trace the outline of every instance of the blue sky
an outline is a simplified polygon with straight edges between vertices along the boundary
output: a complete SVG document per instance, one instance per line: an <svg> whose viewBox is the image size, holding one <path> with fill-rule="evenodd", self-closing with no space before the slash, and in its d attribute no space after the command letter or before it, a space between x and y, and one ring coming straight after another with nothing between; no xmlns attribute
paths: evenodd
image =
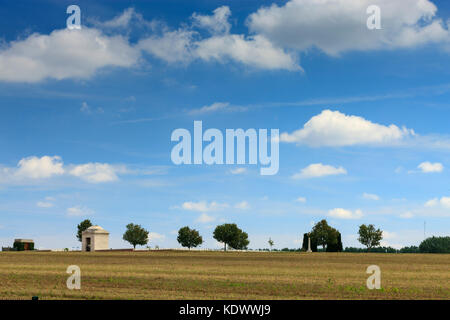
<svg viewBox="0 0 450 320"><path fill-rule="evenodd" d="M86 217L110 231L112 248L129 247L121 238L127 223L139 223L151 232L150 246L177 247L176 231L185 224L198 229L205 239L204 248L220 248L211 235L215 225L233 221L249 234L251 248L267 247L270 236L277 248L301 246L302 234L310 230L312 223L325 218L343 234L344 246L359 246L356 235L359 224L372 223L386 231L383 244L393 246L418 245L423 238L426 220L426 235L448 235L450 224L450 191L448 186L450 162L449 100L450 96L450 6L446 1L378 1L382 30L369 30L366 25L368 1L339 0L321 5L311 0L274 1L40 1L1 1L0 18L0 241L3 246L11 245L14 238L33 238L40 248L77 248L76 225ZM174 165L169 157L174 144L170 139L172 131L180 127L192 131L194 120L202 120L204 129L275 128L281 131L279 174L263 177L256 165ZM81 8L81 30L66 30L66 7L75 3Z"/></svg>

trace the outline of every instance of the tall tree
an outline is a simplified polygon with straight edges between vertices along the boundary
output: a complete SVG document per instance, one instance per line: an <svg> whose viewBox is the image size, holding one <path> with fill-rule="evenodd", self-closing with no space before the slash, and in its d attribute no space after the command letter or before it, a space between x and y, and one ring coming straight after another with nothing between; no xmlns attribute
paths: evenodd
<svg viewBox="0 0 450 320"><path fill-rule="evenodd" d="M328 225L327 221L324 219L317 223L316 223L312 230L310 234L311 238L311 240L315 242L317 245L321 245L323 246L323 250L326 251L327 244L328 245L333 245L337 243L337 236L339 232L335 229Z"/></svg>
<svg viewBox="0 0 450 320"><path fill-rule="evenodd" d="M223 224L216 227L213 234L214 239L220 242L224 243L224 250L225 252L228 246L234 249L246 249L249 243L248 234L239 229L236 224Z"/></svg>
<svg viewBox="0 0 450 320"><path fill-rule="evenodd" d="M87 219L78 224L77 229L78 229L77 233L77 237L78 241L82 242L82 232L84 231L93 225L89 219Z"/></svg>
<svg viewBox="0 0 450 320"><path fill-rule="evenodd" d="M380 245L380 241L382 240L382 230L374 228L376 227L372 224L367 225L363 224L359 227L358 235L359 233L359 236L358 241L367 247L368 251L372 248Z"/></svg>
<svg viewBox="0 0 450 320"><path fill-rule="evenodd" d="M124 240L132 244L134 249L136 248L136 245L146 245L148 242L148 234L150 233L139 225L131 223L126 226L126 231L123 236L123 240Z"/></svg>
<svg viewBox="0 0 450 320"><path fill-rule="evenodd" d="M203 240L201 236L197 230L193 229L191 229L187 226L184 227L179 229L177 240L183 247L194 248L202 244Z"/></svg>

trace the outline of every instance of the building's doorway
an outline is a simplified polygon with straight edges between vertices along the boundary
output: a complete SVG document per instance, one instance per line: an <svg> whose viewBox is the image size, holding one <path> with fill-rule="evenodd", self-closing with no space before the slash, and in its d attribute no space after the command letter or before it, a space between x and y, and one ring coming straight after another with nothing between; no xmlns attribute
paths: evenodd
<svg viewBox="0 0 450 320"><path fill-rule="evenodd" d="M86 251L89 252L91 251L91 239L92 238L88 237L86 239Z"/></svg>

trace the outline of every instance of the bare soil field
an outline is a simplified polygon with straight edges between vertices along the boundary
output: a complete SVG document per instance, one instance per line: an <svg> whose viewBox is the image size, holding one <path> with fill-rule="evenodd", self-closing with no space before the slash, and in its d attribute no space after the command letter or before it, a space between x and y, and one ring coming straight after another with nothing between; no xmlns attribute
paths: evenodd
<svg viewBox="0 0 450 320"><path fill-rule="evenodd" d="M312 253L258 252L149 251L145 252L100 252L96 253L68 252L0 252L0 299L30 299L33 295L42 299L446 299L450 299L450 255L439 254ZM366 286L368 265L378 265L381 270L381 290L369 290ZM78 265L81 270L81 290L69 290L65 284L70 275L65 272L69 265Z"/></svg>

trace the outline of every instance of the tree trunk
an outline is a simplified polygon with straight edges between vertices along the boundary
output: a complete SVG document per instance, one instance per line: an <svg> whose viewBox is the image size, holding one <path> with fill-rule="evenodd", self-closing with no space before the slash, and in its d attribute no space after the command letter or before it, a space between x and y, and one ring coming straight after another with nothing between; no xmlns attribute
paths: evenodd
<svg viewBox="0 0 450 320"><path fill-rule="evenodd" d="M224 243L224 250L226 253L226 243Z"/></svg>

